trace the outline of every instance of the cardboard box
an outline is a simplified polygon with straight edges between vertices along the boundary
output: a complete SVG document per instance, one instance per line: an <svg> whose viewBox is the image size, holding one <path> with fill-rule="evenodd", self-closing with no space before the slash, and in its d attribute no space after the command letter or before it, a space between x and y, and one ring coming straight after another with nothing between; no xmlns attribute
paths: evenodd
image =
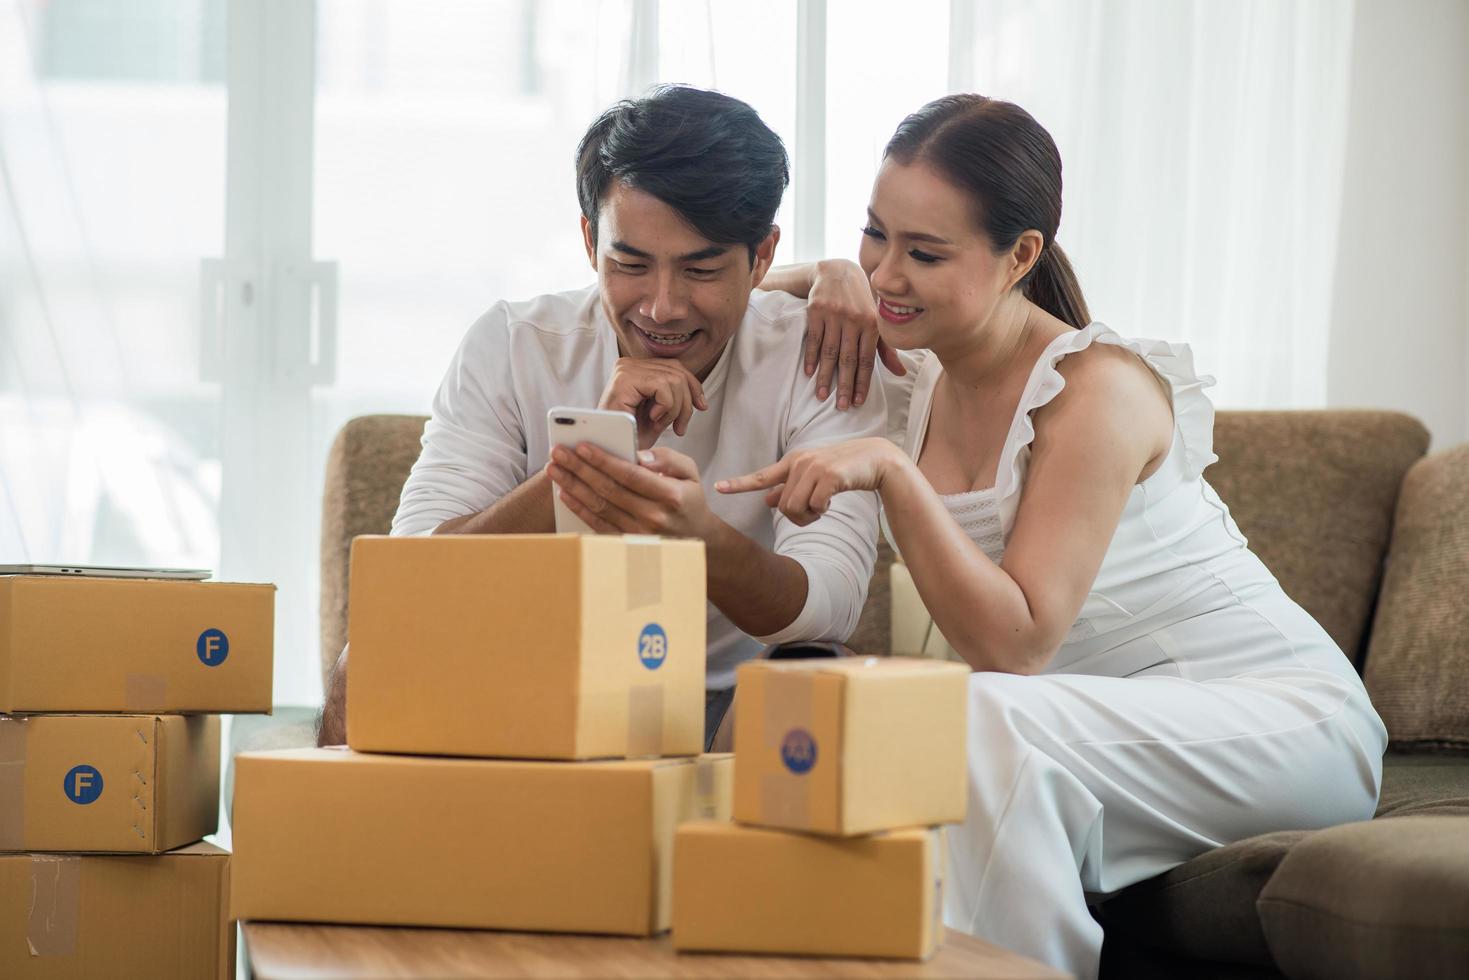
<svg viewBox="0 0 1469 980"><path fill-rule="evenodd" d="M194 842L216 831L219 801L220 723L215 716L176 716L45 715L0 718L0 851L82 851L159 853Z"/></svg>
<svg viewBox="0 0 1469 980"><path fill-rule="evenodd" d="M49 576L0 576L0 712L270 713L272 701L274 585Z"/></svg>
<svg viewBox="0 0 1469 980"><path fill-rule="evenodd" d="M738 668L734 746L736 759L735 819L751 824L837 835L855 835L886 829L963 821L966 805L966 719L969 667L962 665L920 659L870 657L815 660L751 661Z"/></svg>
<svg viewBox="0 0 1469 980"><path fill-rule="evenodd" d="M230 855L212 844L200 843L156 856L21 854L0 855L0 975L12 980L41 977L50 980L90 980L94 978L226 978L235 976L235 930L226 916Z"/></svg>
<svg viewBox="0 0 1469 980"><path fill-rule="evenodd" d="M943 840L936 828L912 828L856 838L830 838L716 822L692 822L680 827L676 836L673 947L686 950L927 959L935 950L941 935Z"/></svg>
<svg viewBox="0 0 1469 980"><path fill-rule="evenodd" d="M728 755L683 759L566 763L369 755L335 747L242 754L237 757L232 823L235 852L232 914L245 919L647 935L669 928L673 837L678 822L728 813L732 760Z"/></svg>
<svg viewBox="0 0 1469 980"><path fill-rule="evenodd" d="M347 717L347 743L359 751L531 759L570 759L696 755L704 748L706 593L703 542L639 537L556 535L450 535L424 538L359 537L354 541L351 566Z"/></svg>

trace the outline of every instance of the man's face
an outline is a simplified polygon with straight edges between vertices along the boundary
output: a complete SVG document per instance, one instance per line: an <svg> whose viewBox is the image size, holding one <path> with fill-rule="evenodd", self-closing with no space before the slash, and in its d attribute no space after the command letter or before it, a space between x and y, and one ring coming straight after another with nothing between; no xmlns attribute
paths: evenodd
<svg viewBox="0 0 1469 980"><path fill-rule="evenodd" d="M603 309L616 332L623 357L677 359L700 380L706 377L745 316L750 294L769 269L780 231L776 229L759 245L753 266L746 246L713 243L701 236L673 208L648 193L614 182L602 200L595 243L589 221L581 219L588 257L597 273Z"/></svg>

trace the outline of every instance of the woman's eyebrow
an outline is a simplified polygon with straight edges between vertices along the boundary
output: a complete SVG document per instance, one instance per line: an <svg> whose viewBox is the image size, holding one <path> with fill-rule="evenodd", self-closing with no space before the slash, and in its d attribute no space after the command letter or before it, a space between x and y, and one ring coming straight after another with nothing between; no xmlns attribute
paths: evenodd
<svg viewBox="0 0 1469 980"><path fill-rule="evenodd" d="M943 245L952 245L952 242L939 236L918 232L898 232L900 236L911 240ZM881 222L869 207L867 211L869 220L872 224L880 226Z"/></svg>

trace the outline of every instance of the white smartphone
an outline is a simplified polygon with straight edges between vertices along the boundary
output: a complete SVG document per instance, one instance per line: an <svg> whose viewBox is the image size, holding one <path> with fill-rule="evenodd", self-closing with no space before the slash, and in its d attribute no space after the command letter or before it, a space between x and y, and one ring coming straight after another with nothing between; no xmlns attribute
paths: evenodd
<svg viewBox="0 0 1469 980"><path fill-rule="evenodd" d="M628 412L564 407L552 407L547 414L550 447L565 446L572 449L584 442L594 444L608 453L637 465L637 430L635 417ZM596 532L578 517L562 502L559 489L553 485L553 492L556 532L591 534Z"/></svg>

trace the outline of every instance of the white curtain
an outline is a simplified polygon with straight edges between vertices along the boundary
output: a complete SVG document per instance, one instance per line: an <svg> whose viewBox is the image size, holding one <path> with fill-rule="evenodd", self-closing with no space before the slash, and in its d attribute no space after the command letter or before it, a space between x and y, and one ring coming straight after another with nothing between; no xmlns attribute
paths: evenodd
<svg viewBox="0 0 1469 980"><path fill-rule="evenodd" d="M213 389L200 381L196 362L198 257L219 249L223 219L225 95L199 3L105 9L61 0L0 0L0 561L91 561L101 563L215 566L220 541L215 515L219 490Z"/></svg>
<svg viewBox="0 0 1469 980"><path fill-rule="evenodd" d="M641 78L713 86L750 101L786 140L797 163L797 5L786 0L397 0L317 2L313 221L316 258L337 263L340 286L335 372L309 393L310 459L268 472L222 473L221 395L233 366L201 377L199 259L220 254L225 235L226 65L226 0L149 0L112 6L81 0L0 0L0 559L233 566L219 542L305 528L241 574L278 582L277 699L290 704L318 699L315 538L324 458L333 435L352 415L388 411L424 412L451 352L472 319L495 301L590 282L577 228L571 152L590 118ZM826 131L825 227L806 232L830 254L853 255L880 149L903 113L956 87L1011 99L1028 108L1057 138L1065 164L1066 202L1059 238L1076 263L1094 314L1126 333L1191 341L1226 406L1322 405L1353 6L1332 0L910 0L898 16L887 0L836 0L826 6L826 102L817 104ZM221 480L246 499L265 481L294 510L289 520L258 505L220 535ZM790 199L778 220L794 242ZM250 431L266 447L281 433Z"/></svg>
<svg viewBox="0 0 1469 980"><path fill-rule="evenodd" d="M1063 159L1064 207L1058 239L1076 265L1093 315L1126 334L1190 342L1201 369L1218 377L1215 399L1227 407L1315 407L1325 404L1328 332L1347 118L1353 3L1347 0L975 0L969 13L973 38L961 87L1019 103L1054 135Z"/></svg>

